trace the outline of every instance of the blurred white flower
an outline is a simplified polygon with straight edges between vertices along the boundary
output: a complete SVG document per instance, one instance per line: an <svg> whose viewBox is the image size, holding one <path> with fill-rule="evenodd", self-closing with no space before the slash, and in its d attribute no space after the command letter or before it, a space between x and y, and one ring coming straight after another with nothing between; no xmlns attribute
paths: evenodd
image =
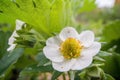
<svg viewBox="0 0 120 80"><path fill-rule="evenodd" d="M100 51L101 45L99 42L95 42L94 39L94 33L91 31L87 31L89 30L81 32L81 34L78 34L76 30L74 28L70 27L67 27L63 29L60 33L60 34L54 37L49 38L46 42L46 46L44 47L43 51L46 57L52 61L52 64L53 68L61 72L72 70L80 70L85 68L89 66L92 62L93 56L94 56Z"/></svg>
<svg viewBox="0 0 120 80"><path fill-rule="evenodd" d="M115 0L96 0L96 2L95 2L99 8L112 8L114 6L115 2Z"/></svg>
<svg viewBox="0 0 120 80"><path fill-rule="evenodd" d="M11 36L8 41L9 46L10 45L8 49L7 47L7 51L12 51L16 46L16 44L14 44L15 39L16 41L15 37L18 37L18 33L17 35L16 31L21 29L23 24L24 24L26 23L19 20L16 20L16 28Z"/></svg>

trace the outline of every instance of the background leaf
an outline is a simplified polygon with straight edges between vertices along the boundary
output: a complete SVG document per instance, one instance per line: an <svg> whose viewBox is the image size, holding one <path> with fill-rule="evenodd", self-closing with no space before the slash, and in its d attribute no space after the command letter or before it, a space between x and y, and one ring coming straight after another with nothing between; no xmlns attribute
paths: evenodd
<svg viewBox="0 0 120 80"><path fill-rule="evenodd" d="M102 68L105 72L105 73L109 74L114 77L114 78L119 79L120 70L119 72L120 64L119 63L120 55L115 53L103 52L101 52L100 51L99 56L105 60L104 64L106 65L102 66Z"/></svg>
<svg viewBox="0 0 120 80"><path fill-rule="evenodd" d="M22 48L18 48L13 51L13 52L5 54L1 59L0 62L0 75L1 75L8 69L10 65L14 64L22 54L23 53L23 49Z"/></svg>
<svg viewBox="0 0 120 80"><path fill-rule="evenodd" d="M55 70L54 69L51 80L54 80L58 78L63 72L59 72Z"/></svg>
<svg viewBox="0 0 120 80"><path fill-rule="evenodd" d="M120 37L119 33L120 35L120 30L119 32L120 28L120 20L115 20L117 21L114 21L105 26L105 28L103 30L103 36L104 40L109 42L113 40L119 39Z"/></svg>
<svg viewBox="0 0 120 80"><path fill-rule="evenodd" d="M6 49L8 48L8 39L11 33L12 32L6 31L8 32L0 31L0 58L3 57L4 54L7 53Z"/></svg>

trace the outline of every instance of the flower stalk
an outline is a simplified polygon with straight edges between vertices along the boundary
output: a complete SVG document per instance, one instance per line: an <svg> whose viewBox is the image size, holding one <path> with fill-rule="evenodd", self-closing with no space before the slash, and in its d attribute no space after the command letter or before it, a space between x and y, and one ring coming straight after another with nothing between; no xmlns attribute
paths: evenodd
<svg viewBox="0 0 120 80"><path fill-rule="evenodd" d="M73 71L70 71L70 80L74 80L75 76L75 71L71 70Z"/></svg>

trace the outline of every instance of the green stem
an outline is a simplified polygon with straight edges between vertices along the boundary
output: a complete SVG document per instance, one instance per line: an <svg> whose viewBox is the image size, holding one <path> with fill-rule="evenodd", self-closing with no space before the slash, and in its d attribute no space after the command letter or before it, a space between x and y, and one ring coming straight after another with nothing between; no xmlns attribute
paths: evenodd
<svg viewBox="0 0 120 80"><path fill-rule="evenodd" d="M63 80L66 80L65 75L65 73L63 73Z"/></svg>
<svg viewBox="0 0 120 80"><path fill-rule="evenodd" d="M74 80L75 76L75 71L70 71L70 80Z"/></svg>

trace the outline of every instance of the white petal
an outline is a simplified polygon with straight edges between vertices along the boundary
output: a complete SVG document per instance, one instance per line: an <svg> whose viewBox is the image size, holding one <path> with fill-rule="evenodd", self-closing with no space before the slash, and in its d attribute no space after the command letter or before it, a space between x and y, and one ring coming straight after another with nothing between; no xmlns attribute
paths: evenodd
<svg viewBox="0 0 120 80"><path fill-rule="evenodd" d="M61 54L59 50L59 47L57 47L45 46L43 49L43 51L46 57L52 61L55 62L61 62L65 59L64 58Z"/></svg>
<svg viewBox="0 0 120 80"><path fill-rule="evenodd" d="M8 42L9 45L12 45L16 39L14 38L19 36L17 34L15 30L9 39Z"/></svg>
<svg viewBox="0 0 120 80"><path fill-rule="evenodd" d="M74 59L70 59L72 60L69 60L59 63L52 62L53 68L58 71L63 72L69 71L73 65L76 60Z"/></svg>
<svg viewBox="0 0 120 80"><path fill-rule="evenodd" d="M14 44L15 39L16 41L15 37L19 37L17 33L16 32L16 30L18 30L20 30L21 29L23 24L25 23L19 20L16 20L16 28L12 34L8 41L8 44L11 46L6 50L8 51L12 51L16 46L16 44Z"/></svg>
<svg viewBox="0 0 120 80"><path fill-rule="evenodd" d="M22 28L23 24L24 24L26 23L22 21L17 19L16 22L16 30L20 30Z"/></svg>
<svg viewBox="0 0 120 80"><path fill-rule="evenodd" d="M83 48L82 52L80 53L83 55L95 56L100 50L101 46L102 45L98 42L94 42L92 45L87 48Z"/></svg>
<svg viewBox="0 0 120 80"><path fill-rule="evenodd" d="M90 56L81 56L80 58L76 60L75 64L73 65L71 69L74 70L81 70L89 66L92 62L92 57Z"/></svg>
<svg viewBox="0 0 120 80"><path fill-rule="evenodd" d="M12 51L16 46L16 44L12 44L12 46L11 44L9 48L7 48L7 51Z"/></svg>
<svg viewBox="0 0 120 80"><path fill-rule="evenodd" d="M94 33L91 31L84 31L79 35L79 39L81 43L82 41L82 44L86 47L88 47L93 43L94 39Z"/></svg>
<svg viewBox="0 0 120 80"><path fill-rule="evenodd" d="M54 36L56 37L52 37L47 40L46 43L47 46L60 46L61 42L62 42L58 36Z"/></svg>
<svg viewBox="0 0 120 80"><path fill-rule="evenodd" d="M15 37L19 37L18 36L16 32L15 30L9 39L8 42L9 46L10 45L8 49L7 47L7 51L12 51L16 46L16 44L14 44L15 39L16 41Z"/></svg>
<svg viewBox="0 0 120 80"><path fill-rule="evenodd" d="M79 37L78 36L78 33L77 32L74 28L70 27L67 27L65 28L61 31L59 35L60 37L63 41L70 37L75 38Z"/></svg>

